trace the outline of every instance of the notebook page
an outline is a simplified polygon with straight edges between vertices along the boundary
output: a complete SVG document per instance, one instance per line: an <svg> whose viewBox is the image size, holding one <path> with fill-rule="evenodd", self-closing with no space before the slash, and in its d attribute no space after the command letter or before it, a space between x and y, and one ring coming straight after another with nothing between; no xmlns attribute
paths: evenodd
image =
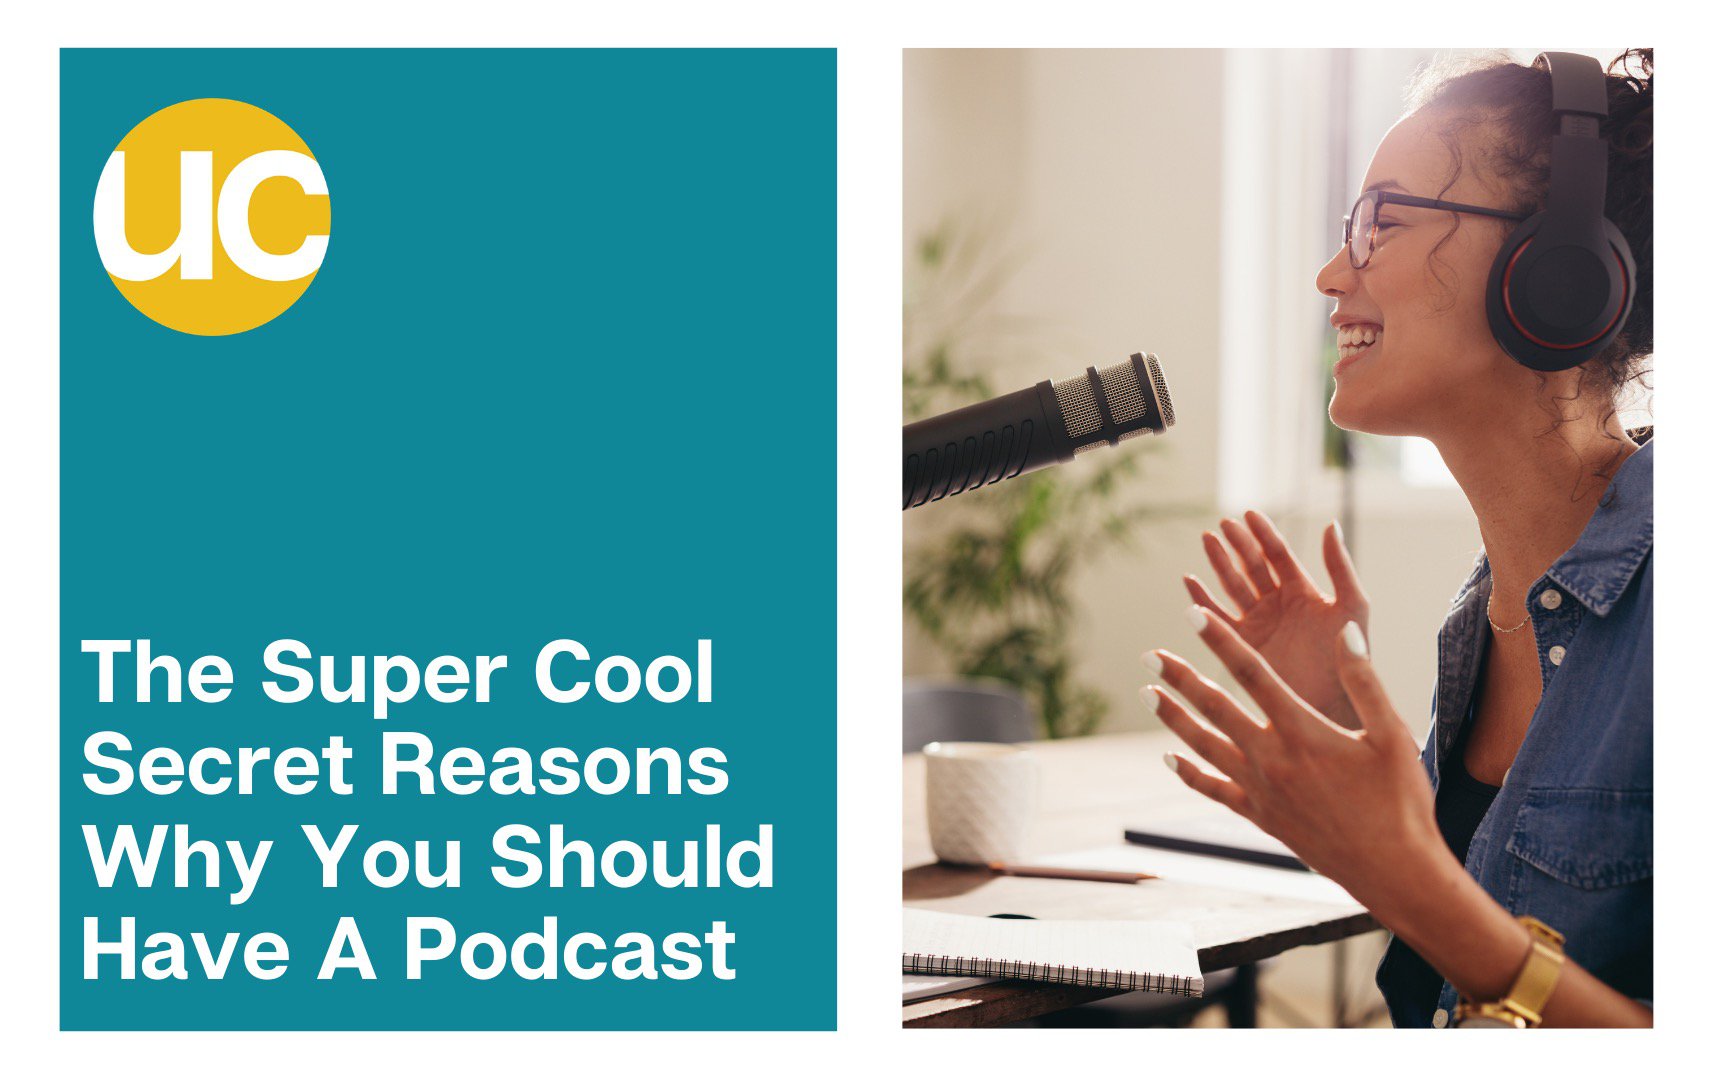
<svg viewBox="0 0 1720 1080"><path fill-rule="evenodd" d="M903 999L905 1003L956 992L995 982L997 978L979 977L945 977L925 975L903 974Z"/></svg>
<svg viewBox="0 0 1720 1080"><path fill-rule="evenodd" d="M904 970L944 975L1005 975L1088 985L1122 985L1199 994L1202 986L1197 955L1188 925L1171 922L995 919L908 908L904 910Z"/></svg>

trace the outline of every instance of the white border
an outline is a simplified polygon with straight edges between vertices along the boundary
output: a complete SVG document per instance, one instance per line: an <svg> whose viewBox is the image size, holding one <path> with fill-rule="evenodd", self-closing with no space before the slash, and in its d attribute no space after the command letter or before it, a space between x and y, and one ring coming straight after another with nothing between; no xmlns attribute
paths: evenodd
<svg viewBox="0 0 1720 1080"><path fill-rule="evenodd" d="M0 159L0 206L7 208L0 429L6 478L0 684L5 690L3 989L8 1071L183 1076L240 1069L259 1075L555 1070L556 1074L758 1074L907 1069L914 1076L1009 1070L1279 1073L1379 1071L1396 1077L1472 1068L1601 1073L1643 1068L1643 1055L1703 1034L1712 992L1709 906L1716 895L1711 791L1716 749L1713 696L1701 679L1712 630L1710 564L1714 449L1695 434L1714 427L1714 347L1691 330L1714 303L1695 291L1712 277L1713 155L1700 27L1663 16L1656 4L1567 3L1558 22L1502 4L1376 5L1033 3L946 4L674 3L555 7L501 3L363 6L312 0L292 5L154 4L13 5L0 61L7 151ZM839 45L840 560L840 1033L784 1035L57 1034L57 836L47 819L56 814L58 480L57 285L58 46L65 45ZM1663 580L1674 584L1660 615L1661 851L1658 1030L1652 1036L1578 1033L1474 1040L1445 1034L1017 1032L970 1036L899 1031L895 987L900 781L897 761L900 549L893 441L899 415L901 46L1371 46L1538 42L1550 34L1573 42L1634 40L1660 46L1666 85L1660 177L1661 230L1658 407L1666 441L1661 459Z"/></svg>

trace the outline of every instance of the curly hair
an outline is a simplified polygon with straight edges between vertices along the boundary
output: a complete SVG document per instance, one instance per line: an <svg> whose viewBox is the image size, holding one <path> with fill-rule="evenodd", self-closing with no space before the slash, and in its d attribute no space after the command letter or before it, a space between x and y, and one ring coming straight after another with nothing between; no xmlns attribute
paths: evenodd
<svg viewBox="0 0 1720 1080"><path fill-rule="evenodd" d="M1410 85L1407 112L1436 111L1447 121L1441 130L1454 158L1447 189L1462 173L1464 147L1479 157L1480 173L1500 183L1511 210L1527 215L1544 208L1550 184L1550 148L1558 126L1552 107L1551 77L1544 63L1524 65L1503 57L1440 63L1424 69ZM1578 394L1602 390L1615 405L1629 384L1647 378L1653 351L1653 49L1628 49L1607 66L1608 116L1601 131L1608 144L1605 213L1628 241L1638 269L1635 301L1616 339L1599 355L1582 365Z"/></svg>

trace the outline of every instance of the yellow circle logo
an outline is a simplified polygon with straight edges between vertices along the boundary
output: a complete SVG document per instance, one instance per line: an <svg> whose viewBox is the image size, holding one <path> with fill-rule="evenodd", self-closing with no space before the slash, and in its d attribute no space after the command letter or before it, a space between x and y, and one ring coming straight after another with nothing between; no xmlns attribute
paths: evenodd
<svg viewBox="0 0 1720 1080"><path fill-rule="evenodd" d="M154 113L131 130L110 155L98 182L94 210L95 239L103 266L126 299L148 318L173 330L204 336L231 335L258 327L284 312L306 291L323 262L329 242L330 206L326 178L306 143L287 125L266 111L236 100L209 98L181 102Z"/></svg>

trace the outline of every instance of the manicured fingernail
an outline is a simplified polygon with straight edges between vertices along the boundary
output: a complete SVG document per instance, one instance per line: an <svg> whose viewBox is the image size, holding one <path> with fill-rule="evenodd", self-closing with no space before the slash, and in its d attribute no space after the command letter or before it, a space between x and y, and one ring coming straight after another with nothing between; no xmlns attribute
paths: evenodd
<svg viewBox="0 0 1720 1080"><path fill-rule="evenodd" d="M1341 524L1336 520L1332 520L1331 525L1335 538L1341 543L1345 542Z"/></svg>
<svg viewBox="0 0 1720 1080"><path fill-rule="evenodd" d="M1342 634L1344 643L1349 652L1356 657L1364 658L1368 656L1367 646L1364 636L1357 623L1350 621L1345 624Z"/></svg>
<svg viewBox="0 0 1720 1080"><path fill-rule="evenodd" d="M1175 754L1166 752L1163 756L1163 760L1169 770L1180 775L1179 766L1179 759Z"/></svg>
<svg viewBox="0 0 1720 1080"><path fill-rule="evenodd" d="M1139 693L1141 700L1157 715L1162 699L1155 684L1140 688Z"/></svg>
<svg viewBox="0 0 1720 1080"><path fill-rule="evenodd" d="M1191 605L1185 612L1187 618L1192 627L1198 632L1204 630L1207 625L1207 615L1204 609L1197 605Z"/></svg>
<svg viewBox="0 0 1720 1080"><path fill-rule="evenodd" d="M1152 678L1157 679L1163 674L1163 662L1156 652L1149 650L1141 655L1141 662Z"/></svg>

